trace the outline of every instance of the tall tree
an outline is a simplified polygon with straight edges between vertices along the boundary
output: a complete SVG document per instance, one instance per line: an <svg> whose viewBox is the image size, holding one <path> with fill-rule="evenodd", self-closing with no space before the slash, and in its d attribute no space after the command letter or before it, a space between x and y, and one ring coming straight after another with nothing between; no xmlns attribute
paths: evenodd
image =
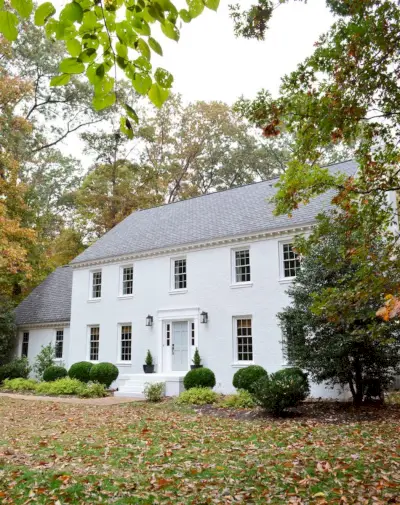
<svg viewBox="0 0 400 505"><path fill-rule="evenodd" d="M391 209L381 210L379 227L376 222L376 213L370 213L371 207L366 205L361 212L350 216L337 212L330 216L321 217L319 224L309 239L299 239L296 245L297 251L303 255L302 266L293 284L288 291L292 303L278 315L287 346L288 358L290 362L308 371L316 382L327 382L332 385L348 386L356 403L361 403L366 393L366 388L374 381L385 390L400 370L400 325L394 320L384 321L375 314L385 300L384 293L394 291L400 282L399 246L395 234L390 231Z"/></svg>

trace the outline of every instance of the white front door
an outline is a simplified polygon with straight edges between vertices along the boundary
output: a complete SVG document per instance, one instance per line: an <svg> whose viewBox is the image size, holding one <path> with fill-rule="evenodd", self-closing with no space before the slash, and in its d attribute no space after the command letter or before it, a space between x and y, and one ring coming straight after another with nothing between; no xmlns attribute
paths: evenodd
<svg viewBox="0 0 400 505"><path fill-rule="evenodd" d="M188 321L177 321L172 323L172 371L184 371L188 370Z"/></svg>

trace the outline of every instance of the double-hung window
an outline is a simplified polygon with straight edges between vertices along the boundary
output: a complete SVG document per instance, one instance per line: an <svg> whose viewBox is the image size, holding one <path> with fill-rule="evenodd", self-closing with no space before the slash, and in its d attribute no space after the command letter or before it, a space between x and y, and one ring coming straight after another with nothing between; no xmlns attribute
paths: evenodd
<svg viewBox="0 0 400 505"><path fill-rule="evenodd" d="M294 251L292 243L281 243L281 277L285 279L295 278L297 274L300 269L300 259L297 253Z"/></svg>
<svg viewBox="0 0 400 505"><path fill-rule="evenodd" d="M64 334L64 330L62 329L60 330L56 330L56 334L55 351L55 358L58 359L62 359L63 357L63 352Z"/></svg>
<svg viewBox="0 0 400 505"><path fill-rule="evenodd" d="M100 330L99 326L93 326L89 327L89 360L92 361L98 361L99 359L99 352L100 334Z"/></svg>
<svg viewBox="0 0 400 505"><path fill-rule="evenodd" d="M95 271L91 272L91 299L99 299L101 298L102 286L102 270L97 270L99 271Z"/></svg>
<svg viewBox="0 0 400 505"><path fill-rule="evenodd" d="M21 357L28 357L29 341L29 332L25 332L23 333L22 344L21 353Z"/></svg>
<svg viewBox="0 0 400 505"><path fill-rule="evenodd" d="M245 317L238 317L234 318L234 336L235 354L235 358L237 362L246 362L253 361L253 351L252 328L252 321L251 317L247 316Z"/></svg>
<svg viewBox="0 0 400 505"><path fill-rule="evenodd" d="M120 326L120 354L119 358L121 362L131 362L132 358L132 326L129 324L124 324Z"/></svg>
<svg viewBox="0 0 400 505"><path fill-rule="evenodd" d="M132 265L128 266L121 267L121 286L120 295L123 296L128 296L133 294L133 274L134 270Z"/></svg>
<svg viewBox="0 0 400 505"><path fill-rule="evenodd" d="M251 282L250 252L250 251L247 247L246 249L234 250L233 265L233 283L246 283Z"/></svg>
<svg viewBox="0 0 400 505"><path fill-rule="evenodd" d="M172 279L172 289L176 291L183 290L187 289L187 263L186 258L178 258L173 260L172 265L173 272Z"/></svg>

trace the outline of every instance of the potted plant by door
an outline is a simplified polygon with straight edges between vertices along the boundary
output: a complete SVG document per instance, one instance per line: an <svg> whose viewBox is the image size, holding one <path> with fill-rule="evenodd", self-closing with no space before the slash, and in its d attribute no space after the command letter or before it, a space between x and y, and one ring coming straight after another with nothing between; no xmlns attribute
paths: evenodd
<svg viewBox="0 0 400 505"><path fill-rule="evenodd" d="M143 365L143 369L145 373L154 373L154 367L153 358L151 354L150 350L148 350L147 353L145 360L145 365Z"/></svg>
<svg viewBox="0 0 400 505"><path fill-rule="evenodd" d="M196 348L194 353L193 360L192 358L193 365L191 365L191 369L193 369L202 368L203 366L201 363L201 358L199 353L198 348Z"/></svg>

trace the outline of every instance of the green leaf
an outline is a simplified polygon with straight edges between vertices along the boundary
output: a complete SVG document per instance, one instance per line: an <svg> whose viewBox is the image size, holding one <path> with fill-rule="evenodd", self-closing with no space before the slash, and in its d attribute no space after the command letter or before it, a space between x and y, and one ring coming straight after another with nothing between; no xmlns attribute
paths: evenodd
<svg viewBox="0 0 400 505"><path fill-rule="evenodd" d="M128 118L122 117L120 119L120 128L123 133L128 136L129 139L133 139L133 131L132 126Z"/></svg>
<svg viewBox="0 0 400 505"><path fill-rule="evenodd" d="M169 20L165 20L161 25L162 32L169 38L173 40L178 41L180 36L179 31L175 25L171 22Z"/></svg>
<svg viewBox="0 0 400 505"><path fill-rule="evenodd" d="M64 58L66 59L62 60L59 66L59 71L63 73L74 74L79 74L84 72L85 68L84 64L81 62L76 59L78 58Z"/></svg>
<svg viewBox="0 0 400 505"><path fill-rule="evenodd" d="M70 2L63 8L60 14L60 20L69 22L73 23L76 22L81 23L83 18L83 10L80 4L76 2Z"/></svg>
<svg viewBox="0 0 400 505"><path fill-rule="evenodd" d="M217 10L219 6L220 0L204 0L205 6L210 9L216 11L218 11Z"/></svg>
<svg viewBox="0 0 400 505"><path fill-rule="evenodd" d="M100 64L97 68L95 74L96 72L96 76L103 78L105 74L105 69L104 64Z"/></svg>
<svg viewBox="0 0 400 505"><path fill-rule="evenodd" d="M166 70L161 68L157 68L154 75L156 82L163 88L171 88L172 86L173 81L173 77L171 73L170 73Z"/></svg>
<svg viewBox="0 0 400 505"><path fill-rule="evenodd" d="M70 80L70 74L61 74L61 75L53 77L50 82L50 86L60 86L68 84L68 83Z"/></svg>
<svg viewBox="0 0 400 505"><path fill-rule="evenodd" d="M84 13L82 21L82 28L86 31L92 31L95 27L97 23L97 18L94 12L93 11L89 11Z"/></svg>
<svg viewBox="0 0 400 505"><path fill-rule="evenodd" d="M94 108L98 111L114 105L114 104L116 100L116 96L114 92L107 95L98 96L94 96L92 103Z"/></svg>
<svg viewBox="0 0 400 505"><path fill-rule="evenodd" d="M148 93L148 96L152 102L156 107L161 108L161 107L168 97L169 95L169 90L161 88L158 83L153 83Z"/></svg>
<svg viewBox="0 0 400 505"><path fill-rule="evenodd" d="M12 6L18 13L22 18L26 18L30 16L32 12L33 8L33 4L32 0L11 0L11 4Z"/></svg>
<svg viewBox="0 0 400 505"><path fill-rule="evenodd" d="M119 42L117 42L116 45L116 51L119 56L125 59L128 59L128 50L127 46Z"/></svg>
<svg viewBox="0 0 400 505"><path fill-rule="evenodd" d="M148 45L143 39L139 39L137 42L137 50L148 60L152 59L151 58L151 54L150 49Z"/></svg>
<svg viewBox="0 0 400 505"><path fill-rule="evenodd" d="M79 58L82 62L87 63L92 62L96 57L96 50L92 48L88 48L90 49L87 49L81 53L80 52Z"/></svg>
<svg viewBox="0 0 400 505"><path fill-rule="evenodd" d="M117 64L121 69L125 69L126 68L128 64L125 58L121 57L122 56L117 56L116 59Z"/></svg>
<svg viewBox="0 0 400 505"><path fill-rule="evenodd" d="M154 38L150 37L149 36L148 43L149 45L152 50L161 56L163 55L162 47L161 46Z"/></svg>
<svg viewBox="0 0 400 505"><path fill-rule="evenodd" d="M204 8L204 4L203 0L186 0L189 7L189 13L191 17L191 18L195 18L201 14L203 12Z"/></svg>
<svg viewBox="0 0 400 505"><path fill-rule="evenodd" d="M49 18L55 14L56 13L56 9L55 8L51 2L45 2L38 7L35 12L34 20L36 25L39 26L44 26Z"/></svg>
<svg viewBox="0 0 400 505"><path fill-rule="evenodd" d="M142 95L146 95L150 88L152 83L151 79L148 75L144 74L136 73L132 81L133 86L138 93Z"/></svg>
<svg viewBox="0 0 400 505"><path fill-rule="evenodd" d="M3 9L4 4L4 0L0 0L0 9Z"/></svg>
<svg viewBox="0 0 400 505"><path fill-rule="evenodd" d="M12 41L17 40L18 32L17 28L18 24L18 20L17 16L13 13L8 11L0 11L0 31L7 40Z"/></svg>
<svg viewBox="0 0 400 505"><path fill-rule="evenodd" d="M108 95L113 89L115 81L115 79L110 77L107 75L94 84L94 93L96 97L104 96Z"/></svg>
<svg viewBox="0 0 400 505"><path fill-rule="evenodd" d="M132 107L128 104L125 104L123 105L129 117L134 120L137 124L139 123L139 119L136 113Z"/></svg>
<svg viewBox="0 0 400 505"><path fill-rule="evenodd" d="M190 22L192 18L189 12L185 9L181 9L179 12L179 14L181 18L185 23L189 23Z"/></svg>
<svg viewBox="0 0 400 505"><path fill-rule="evenodd" d="M70 56L77 57L81 53L82 49L82 47L80 43L77 39L71 39L66 41L66 45L68 52L72 55Z"/></svg>

